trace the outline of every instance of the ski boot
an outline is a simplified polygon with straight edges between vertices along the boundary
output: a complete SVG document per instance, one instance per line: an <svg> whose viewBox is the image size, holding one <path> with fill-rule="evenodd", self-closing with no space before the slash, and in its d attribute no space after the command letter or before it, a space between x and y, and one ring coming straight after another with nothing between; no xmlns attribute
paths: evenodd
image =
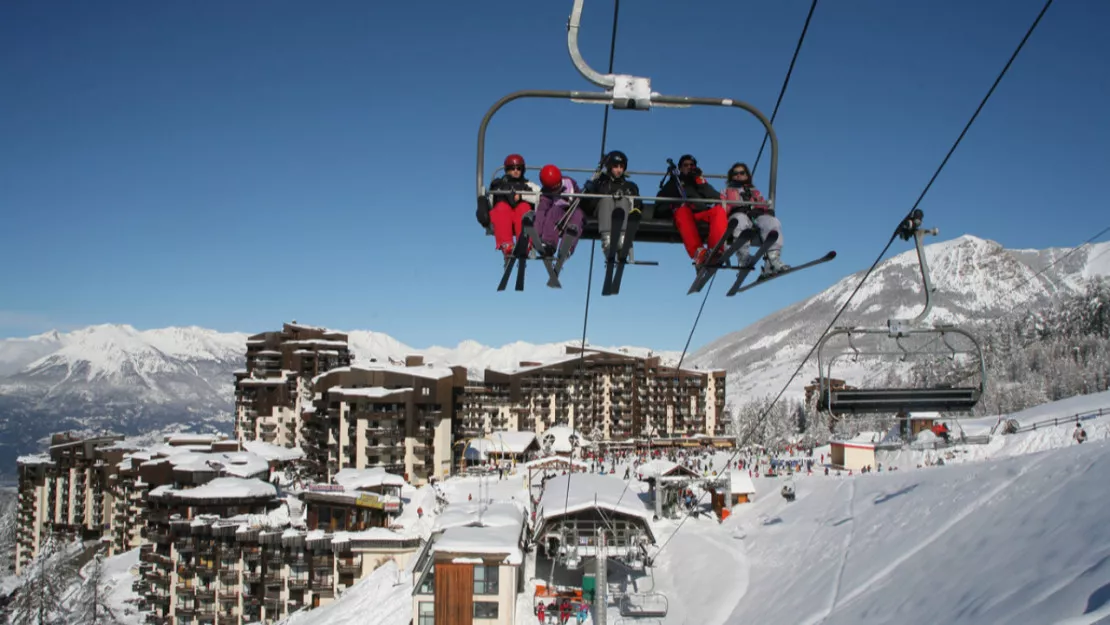
<svg viewBox="0 0 1110 625"><path fill-rule="evenodd" d="M780 256L780 250L773 250L766 253L760 276L760 279L764 279L769 278L783 271L790 269L790 266L782 262Z"/></svg>

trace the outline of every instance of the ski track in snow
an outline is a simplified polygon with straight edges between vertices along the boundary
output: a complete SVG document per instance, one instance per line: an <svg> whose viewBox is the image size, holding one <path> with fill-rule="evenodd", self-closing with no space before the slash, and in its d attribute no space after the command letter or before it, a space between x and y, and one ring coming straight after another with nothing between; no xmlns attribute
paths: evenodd
<svg viewBox="0 0 1110 625"><path fill-rule="evenodd" d="M804 621L805 625L818 625L830 617L838 608L848 605L872 589L873 585L890 575L897 568L923 550L932 546L965 518L995 497L1008 489L1045 459L1048 454L1041 454L1025 465L1010 478L976 499L952 517L926 538L913 547L892 560L889 564L882 568L851 591L840 601L834 600L827 613L818 619ZM842 563L836 584L839 593L840 578L843 574L847 560L850 554L851 536L846 544ZM1061 487L1066 481L1053 489L1055 490ZM848 503L851 507L851 496ZM853 534L855 525L853 522Z"/></svg>

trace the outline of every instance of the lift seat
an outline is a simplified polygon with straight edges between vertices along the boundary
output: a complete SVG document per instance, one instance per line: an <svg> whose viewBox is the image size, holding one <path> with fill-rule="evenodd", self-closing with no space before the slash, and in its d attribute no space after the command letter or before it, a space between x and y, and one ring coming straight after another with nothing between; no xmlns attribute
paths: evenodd
<svg viewBox="0 0 1110 625"><path fill-rule="evenodd" d="M901 389L851 389L833 390L823 393L819 401L819 408L837 414L849 413L858 414L937 411L960 412L970 411L980 400L981 390L977 387L963 388Z"/></svg>

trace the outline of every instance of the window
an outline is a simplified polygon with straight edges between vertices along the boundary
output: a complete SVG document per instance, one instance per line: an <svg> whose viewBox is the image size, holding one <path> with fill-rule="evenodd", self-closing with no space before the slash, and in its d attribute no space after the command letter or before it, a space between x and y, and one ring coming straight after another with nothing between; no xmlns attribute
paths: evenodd
<svg viewBox="0 0 1110 625"><path fill-rule="evenodd" d="M434 594L435 585L434 566L428 572L418 590L418 594L423 594L430 595Z"/></svg>
<svg viewBox="0 0 1110 625"><path fill-rule="evenodd" d="M474 570L474 595L495 595L499 594L499 571L498 566L475 565Z"/></svg>
<svg viewBox="0 0 1110 625"><path fill-rule="evenodd" d="M417 625L434 625L435 621L434 614L434 602L419 602L418 609L418 618Z"/></svg>
<svg viewBox="0 0 1110 625"><path fill-rule="evenodd" d="M473 617L477 619L494 619L498 618L498 611L499 605L497 602L475 601L473 604Z"/></svg>

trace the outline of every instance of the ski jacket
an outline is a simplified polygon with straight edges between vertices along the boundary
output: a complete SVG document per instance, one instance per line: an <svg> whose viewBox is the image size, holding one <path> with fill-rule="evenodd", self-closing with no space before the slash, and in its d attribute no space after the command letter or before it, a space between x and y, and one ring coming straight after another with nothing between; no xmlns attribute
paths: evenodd
<svg viewBox="0 0 1110 625"><path fill-rule="evenodd" d="M720 197L724 200L755 202L757 205L727 205L727 213L739 212L754 216L764 214L775 215L774 210L767 204L762 204L765 200L757 188L750 184L744 185L734 185L730 183Z"/></svg>
<svg viewBox="0 0 1110 625"><path fill-rule="evenodd" d="M564 176L562 179L562 184L560 188L553 190L541 189L537 210L540 205L549 206L561 212L565 211L569 206L573 198L564 197L563 193L579 193L580 189L577 183L572 178Z"/></svg>
<svg viewBox="0 0 1110 625"><path fill-rule="evenodd" d="M660 197L682 198L719 199L722 195L699 173L693 173L683 176L671 176L659 193ZM681 200L677 202L659 202L655 210L655 215L659 217L661 212L671 212L682 204ZM691 204L692 209L696 212L707 210L714 205L706 203ZM682 188L678 187L681 178Z"/></svg>
<svg viewBox="0 0 1110 625"><path fill-rule="evenodd" d="M639 186L625 176L615 178L605 171L587 181L584 192L605 195L640 196ZM599 199L591 198L583 200L582 204L587 207L591 213L595 213ZM642 209L642 200L636 199L632 202L635 208Z"/></svg>
<svg viewBox="0 0 1110 625"><path fill-rule="evenodd" d="M491 192L498 191L513 191L520 194L522 202L526 202L535 207L539 197L540 191L540 187L535 183L528 180L522 176L516 179L506 175L493 180L489 188ZM493 194L493 204L503 201L512 204L512 196L504 194Z"/></svg>

